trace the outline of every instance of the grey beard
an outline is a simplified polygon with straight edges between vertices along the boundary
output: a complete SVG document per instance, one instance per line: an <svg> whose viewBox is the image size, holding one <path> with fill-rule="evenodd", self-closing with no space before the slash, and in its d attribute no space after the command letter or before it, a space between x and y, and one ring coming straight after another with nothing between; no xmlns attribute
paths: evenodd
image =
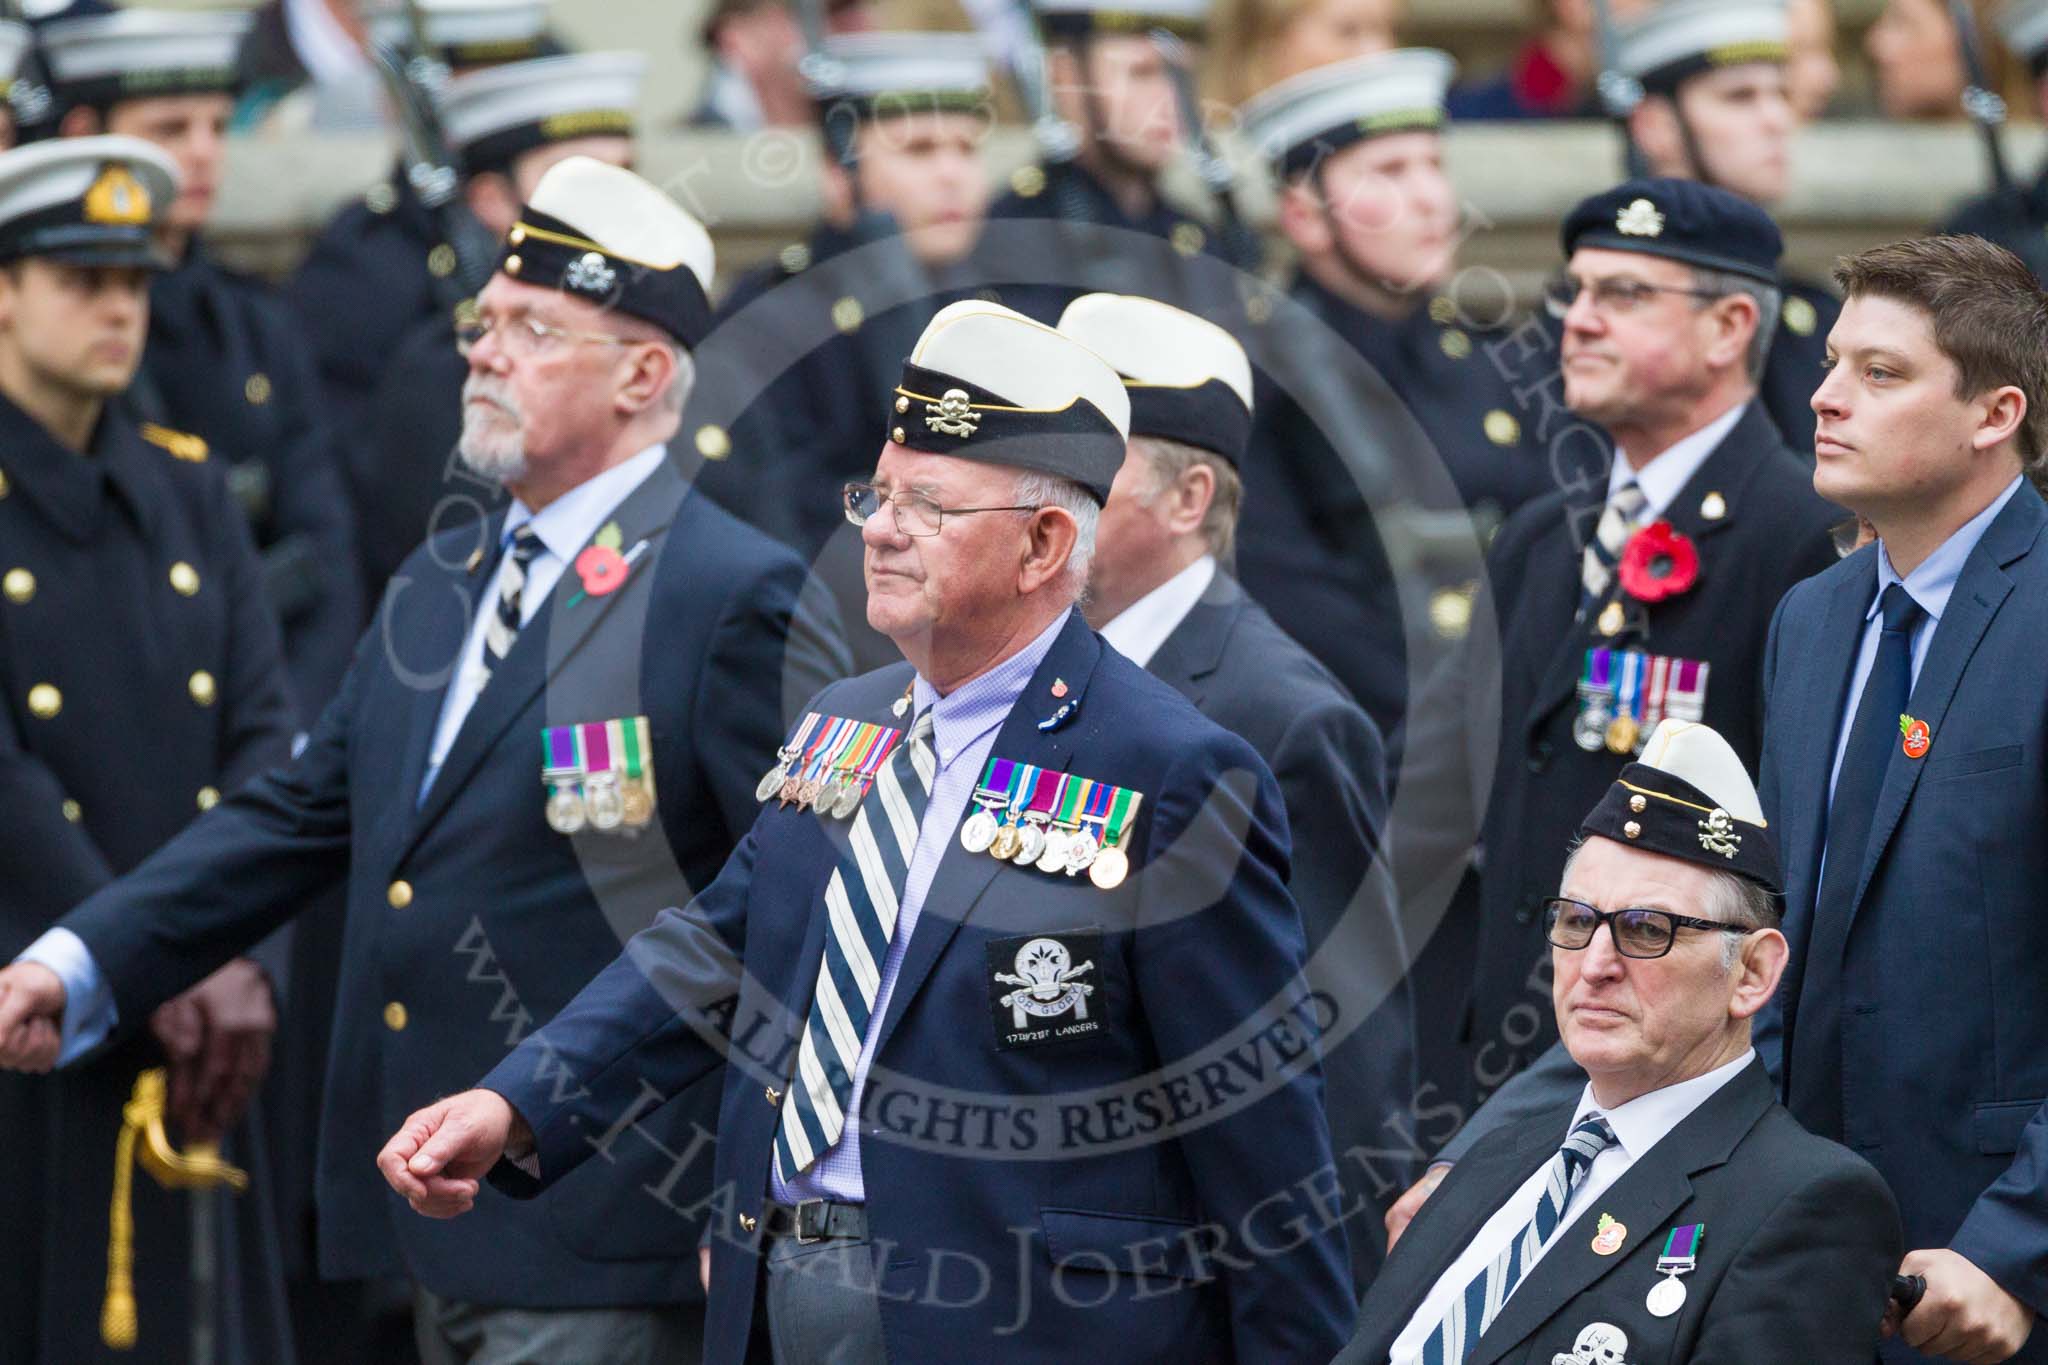
<svg viewBox="0 0 2048 1365"><path fill-rule="evenodd" d="M458 443L458 455L464 465L480 478L501 486L521 480L527 472L527 460L522 429L513 421L509 424L504 420L511 415L500 410L484 417L474 416L482 410L465 404L465 417Z"/></svg>

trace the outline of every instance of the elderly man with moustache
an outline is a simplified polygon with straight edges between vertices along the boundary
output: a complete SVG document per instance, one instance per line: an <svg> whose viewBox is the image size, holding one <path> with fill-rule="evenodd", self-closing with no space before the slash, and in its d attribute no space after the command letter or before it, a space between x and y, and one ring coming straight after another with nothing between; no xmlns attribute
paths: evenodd
<svg viewBox="0 0 2048 1365"><path fill-rule="evenodd" d="M1749 1365L1758 1361L1869 1365L1901 1238L1897 1209L1877 1172L1843 1148L1807 1133L1781 1105L1751 1039L1752 1019L1770 1002L1788 958L1775 907L1782 872L1755 790L1734 750L1709 727L1667 719L1586 817L1559 893L1543 910L1554 965L1553 1002L1563 1042L1591 1079L1577 1099L1486 1138L1457 1165L1399 1242L1361 1307L1359 1330L1338 1365L1495 1365Z"/></svg>
<svg viewBox="0 0 2048 1365"><path fill-rule="evenodd" d="M570 158L543 177L463 339L469 360L463 459L513 495L505 515L431 540L402 567L343 687L297 759L229 795L179 839L73 911L0 976L0 1062L47 1068L54 1048L27 1046L37 1021L62 1022L66 1060L146 1018L155 1003L288 918L326 886L346 885L349 902L317 1174L322 1274L334 1279L407 1276L415 1285L420 1353L430 1363L528 1358L668 1362L696 1359L701 1318L693 1264L716 1083L632 1116L591 1175L529 1205L492 1197L466 1225L426 1225L383 1190L370 1162L384 1134L412 1109L465 1083L555 1013L662 906L709 882L754 814L752 756L781 735L785 686L805 696L840 668L839 650L796 626L802 565L695 493L665 453L694 375L690 351L708 332L712 246L701 226L646 180L593 159Z"/></svg>
<svg viewBox="0 0 2048 1365"><path fill-rule="evenodd" d="M811 701L761 787L776 796L714 884L686 908L665 913L556 1020L470 1091L424 1108L400 1127L378 1159L388 1181L424 1214L457 1216L498 1187L528 1191L570 1181L623 1111L725 1068L707 1357L810 1362L932 1361L977 1354L1032 1364L1088 1358L1112 1340L1135 1358L1298 1362L1334 1352L1354 1312L1314 1050L1314 1009L1301 988L1303 928L1285 885L1287 840L1278 786L1253 750L1098 639L1077 611L1102 504L1125 457L1130 405L1116 372L1071 338L997 305L969 301L941 310L877 407L888 431L871 481L846 488L847 515L864 528L870 623L897 642L907 662L827 689Z"/></svg>

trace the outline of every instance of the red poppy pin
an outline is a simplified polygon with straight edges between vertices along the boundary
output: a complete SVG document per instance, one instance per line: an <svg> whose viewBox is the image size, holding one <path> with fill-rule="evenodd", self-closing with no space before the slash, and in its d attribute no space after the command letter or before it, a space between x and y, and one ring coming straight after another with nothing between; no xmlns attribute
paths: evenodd
<svg viewBox="0 0 2048 1365"><path fill-rule="evenodd" d="M608 595L622 585L629 576L633 565L647 544L643 541L624 554L619 551L622 534L616 521L605 525L574 561L573 568L583 588L568 604L573 606L584 598Z"/></svg>
<svg viewBox="0 0 2048 1365"><path fill-rule="evenodd" d="M1646 603L1655 603L1683 594L1696 586L1699 570L1699 558L1695 544L1668 521L1659 520L1637 530L1625 544L1618 570L1620 582L1628 595Z"/></svg>
<svg viewBox="0 0 2048 1365"><path fill-rule="evenodd" d="M1908 759L1917 760L1924 757L1931 745L1931 732L1925 721L1901 713L1900 720L1900 729L1902 736L1902 748Z"/></svg>

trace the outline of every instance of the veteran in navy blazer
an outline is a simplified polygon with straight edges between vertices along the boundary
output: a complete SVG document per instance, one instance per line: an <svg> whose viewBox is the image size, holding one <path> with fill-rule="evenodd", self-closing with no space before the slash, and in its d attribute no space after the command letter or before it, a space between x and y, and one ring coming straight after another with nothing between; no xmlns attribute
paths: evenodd
<svg viewBox="0 0 2048 1365"><path fill-rule="evenodd" d="M802 633L800 563L696 493L660 443L681 412L674 344L694 339L686 303L708 271L709 239L653 186L617 168L571 158L544 179L527 218L593 237L554 256L528 247L522 282L501 273L479 298L486 332L474 347L465 459L504 478L516 494L511 512L429 541L401 567L342 687L297 759L225 798L211 816L64 921L93 969L58 992L71 1032L131 1028L161 999L294 914L328 886L347 885L348 911L317 1172L322 1272L332 1278L408 1276L423 1294L419 1317L458 1338L491 1312L523 1312L516 1333L546 1346L555 1330L606 1360L693 1358L697 1346L695 1245L718 1095L714 1080L622 1129L606 1163L530 1205L492 1197L476 1218L454 1226L416 1219L382 1187L371 1160L385 1133L418 1105L467 1083L554 1014L664 907L709 884L754 815L755 756L782 734L786 691L799 700L834 675L844 658L834 638ZM608 309L555 284L567 266L591 260L622 222L640 230L673 212L684 280L643 277ZM604 444L527 416L522 460L507 460L507 424L479 392L513 408L608 384ZM607 325L638 344L511 352L502 332L522 317L591 336ZM629 1334L618 1313L667 1313Z"/></svg>
<svg viewBox="0 0 2048 1365"><path fill-rule="evenodd" d="M1361 1306L1359 1330L1338 1365L1497 1365L1869 1365L1900 1241L1897 1210L1876 1171L1837 1145L1806 1133L1778 1102L1750 1032L1786 967L1786 942L1776 925L1781 869L1757 794L1733 748L1709 727L1666 719L1590 812L1544 921L1554 965L1553 1004L1564 1044L1590 1077L1562 1104L1485 1137L1458 1163L1401 1237Z"/></svg>
<svg viewBox="0 0 2048 1365"><path fill-rule="evenodd" d="M1110 645L1182 694L1207 717L1249 741L1279 781L1294 849L1289 889L1301 911L1311 955L1309 978L1324 1013L1326 1101L1348 1209L1353 1275L1362 1290L1379 1266L1380 1213L1412 1174L1398 1153L1418 1102L1413 1005L1407 975L1410 959L1379 850L1387 817L1386 751L1379 730L1332 673L1282 630L1229 572L1243 490L1237 471L1252 426L1253 371L1244 350L1227 332L1202 318L1148 297L1097 293L1069 303L1058 326L1116 367L1131 398L1131 441L1106 503L1091 564L1088 613Z"/></svg>
<svg viewBox="0 0 2048 1365"><path fill-rule="evenodd" d="M1531 1062L1556 1036L1545 1002L1540 906L1553 893L1577 823L1663 714L1710 723L1753 766L1762 743L1762 626L1788 586L1836 561L1829 531L1845 514L1823 502L1754 395L1763 351L1755 330L1774 281L1782 239L1763 211L1725 191L1680 180L1630 181L1581 203L1563 230L1570 271L1562 294L1566 399L1576 413L1605 427L1620 451L1605 479L1529 502L1502 527L1488 555L1488 600L1499 622L1498 712L1478 664L1494 641L1483 634L1441 682L1468 691L1466 706L1433 708L1437 729L1413 736L1404 782L1418 786L1432 817L1403 823L1393 839L1404 895L1436 882L1459 864L1448 842L1479 827L1477 958L1464 1037L1472 1084L1482 1096ZM1695 272L1712 267L1723 282L1706 291ZM1490 793L1466 775L1490 772ZM1623 665L1626 652L1643 668L1633 675Z"/></svg>
<svg viewBox="0 0 2048 1365"><path fill-rule="evenodd" d="M1135 1358L1299 1362L1334 1352L1352 1317L1339 1194L1324 1119L1300 918L1287 891L1287 833L1278 788L1256 753L1098 639L1072 607L1097 512L1123 459L1128 402L1116 373L1086 348L1008 309L972 301L942 310L907 363L874 482L848 492L868 546L869 617L914 660L825 690L805 708L833 729L799 726L763 793L780 792L717 880L691 907L665 913L560 1017L469 1091L413 1115L378 1158L388 1180L426 1214L459 1215L481 1197L480 1179L524 1191L582 1179L589 1141L638 1101L687 1089L728 1059L720 1120L707 1359L800 1361L1073 1360L1115 1346ZM850 723L883 730L887 757L828 814L804 806L847 765L811 766L818 744ZM997 810L1038 840L995 834Z"/></svg>
<svg viewBox="0 0 2048 1365"><path fill-rule="evenodd" d="M2048 873L2048 700L2038 682L2048 625L2048 507L2022 475L2048 452L2048 301L2017 257L1978 238L1941 238L1883 246L1844 261L1836 274L1850 300L1829 342L1835 365L1813 401L1819 418L1817 485L1869 519L1879 540L1788 594L1774 621L1765 667L1769 725L1761 784L1787 858L1786 927L1794 959L1764 1046L1781 1060L1787 1105L1804 1124L1868 1157L1897 1195L1910 1249L1902 1269L1928 1278L1928 1295L1884 1349L1888 1362L1927 1358L2048 1361L2048 1336L2036 1319L2048 1306L2048 1004L2040 990L2048 949L2040 892Z"/></svg>

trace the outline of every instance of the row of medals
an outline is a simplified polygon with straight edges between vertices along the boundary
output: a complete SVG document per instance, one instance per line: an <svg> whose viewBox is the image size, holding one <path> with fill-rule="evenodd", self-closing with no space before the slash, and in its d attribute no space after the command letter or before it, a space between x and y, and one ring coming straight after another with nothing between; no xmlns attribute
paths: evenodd
<svg viewBox="0 0 2048 1365"><path fill-rule="evenodd" d="M546 820L551 829L562 834L573 834L588 826L599 831L609 832L623 828L636 831L650 823L653 813L652 794L643 782L610 774L590 774L582 779L582 792L567 782L556 785L546 804Z"/></svg>
<svg viewBox="0 0 2048 1365"><path fill-rule="evenodd" d="M858 809L866 791L868 780L863 774L849 770L837 769L819 778L805 779L789 772L796 755L784 749L778 753L778 764L764 775L756 789L757 802L765 803L772 798L778 799L778 808L794 805L800 810L813 809L838 819L849 819Z"/></svg>
<svg viewBox="0 0 2048 1365"><path fill-rule="evenodd" d="M1629 715L1614 715L1603 723L1597 711L1582 709L1574 725L1574 738L1579 747L1588 752L1599 752L1603 747L1615 755L1630 755L1636 751L1641 735L1641 724Z"/></svg>
<svg viewBox="0 0 2048 1365"><path fill-rule="evenodd" d="M1042 872L1074 876L1085 870L1099 889L1112 890L1126 879L1129 869L1127 854L1114 844L1104 845L1083 828L1052 825L1049 814L1029 811L1020 823L1014 806L1007 822L999 822L995 812L1007 799L1004 794L983 788L974 793L980 808L961 825L960 842L969 853L988 855L1019 866L1034 866Z"/></svg>

